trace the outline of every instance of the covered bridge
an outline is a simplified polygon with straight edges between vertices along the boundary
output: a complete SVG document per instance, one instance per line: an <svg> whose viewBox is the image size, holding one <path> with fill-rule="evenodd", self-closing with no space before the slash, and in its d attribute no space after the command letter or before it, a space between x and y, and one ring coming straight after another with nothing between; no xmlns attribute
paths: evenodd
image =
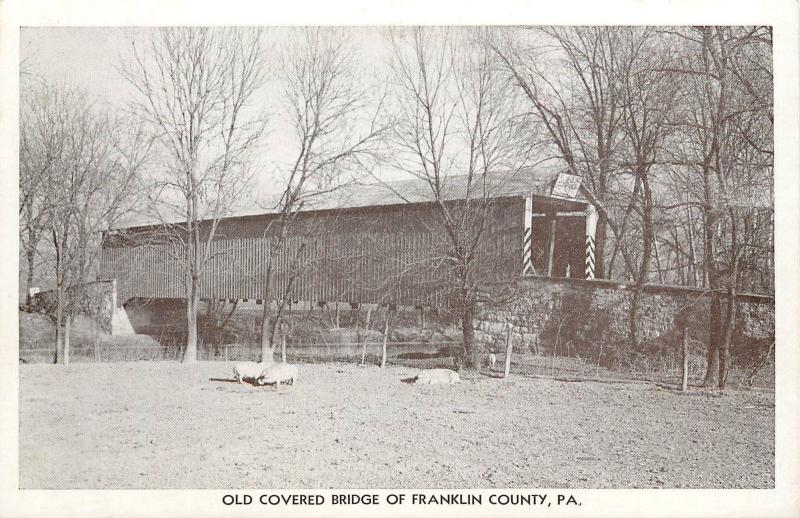
<svg viewBox="0 0 800 518"><path fill-rule="evenodd" d="M419 305L441 305L447 297L448 243L440 215L427 182L417 179L406 181L356 185L344 188L297 214L282 246L275 246L280 215L273 212L238 213L220 220L211 248L213 256L201 275L200 298L204 299L254 300L260 304L264 298L268 258L274 253L274 288L278 297L314 303L337 302ZM481 198L490 200L476 263L476 274L481 280L497 282L532 274L579 278L593 278L595 211L578 192L578 178L542 170L528 169L520 171L487 174ZM156 299L185 299L186 272L181 239L175 239L177 225L151 224L114 229L103 234L100 278L115 281L117 306L133 298ZM467 206L466 177L454 176L449 179L445 203L456 209ZM208 229L209 220L201 223Z"/></svg>

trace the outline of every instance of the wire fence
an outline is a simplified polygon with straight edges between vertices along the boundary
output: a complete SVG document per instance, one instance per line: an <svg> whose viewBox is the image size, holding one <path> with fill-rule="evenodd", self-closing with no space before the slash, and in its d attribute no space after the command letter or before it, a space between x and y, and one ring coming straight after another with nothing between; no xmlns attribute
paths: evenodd
<svg viewBox="0 0 800 518"><path fill-rule="evenodd" d="M179 360L184 356L185 346L174 343L169 343L162 345L134 345L102 344L98 345L70 347L70 361L79 362L150 361L170 361ZM362 360L366 363L378 363L382 354L382 342L367 341L365 342L328 342L297 344L286 344L286 361L347 361ZM406 359L437 358L451 358L451 347L460 347L460 344L452 342L412 342L387 342L387 357L394 361ZM258 361L262 355L259 344L225 344L217 346L199 345L198 350L198 359L202 361ZM20 348L20 358L23 363L39 363L53 361L56 352L53 347ZM276 360L282 358L282 349L279 344L275 349Z"/></svg>
<svg viewBox="0 0 800 518"><path fill-rule="evenodd" d="M537 353L525 348L512 351L510 369L511 375L523 377L543 377L569 381L610 380L626 380L645 381L670 385L681 384L682 366L677 356L654 358L642 358L634 364L621 361L613 365L603 365L596 359L545 351ZM274 350L275 361L285 360L292 363L345 362L369 365L380 365L383 345L380 341L369 340L360 342L285 344L285 354L280 344ZM123 345L101 344L70 348L70 362L180 361L185 347L175 342L161 345ZM464 348L461 343L453 341L425 342L390 342L386 344L387 364L420 368L455 368L454 355ZM198 346L198 359L202 361L260 361L262 351L257 343L213 345ZM729 384L734 387L774 388L774 356L760 366L757 372L732 364L729 374ZM54 361L54 348L20 348L20 361L26 363L49 363ZM490 364L489 352L483 355L482 373L488 376L502 377L506 358L505 352L494 352L494 365ZM696 355L689 360L689 385L701 385L705 373L705 359Z"/></svg>
<svg viewBox="0 0 800 518"><path fill-rule="evenodd" d="M69 361L79 363L94 362L98 363L128 361L157 361L180 360L183 355L183 349L169 346L135 345L99 345L93 346L69 347ZM52 348L28 348L20 349L19 354L21 363L45 363L54 361L56 349Z"/></svg>

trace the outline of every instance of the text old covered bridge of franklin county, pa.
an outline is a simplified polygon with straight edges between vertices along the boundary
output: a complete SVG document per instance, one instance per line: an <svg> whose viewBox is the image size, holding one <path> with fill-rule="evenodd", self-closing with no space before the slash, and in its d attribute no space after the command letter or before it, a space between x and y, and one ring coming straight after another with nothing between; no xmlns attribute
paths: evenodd
<svg viewBox="0 0 800 518"><path fill-rule="evenodd" d="M429 184L418 179L378 184L360 184L341 189L312 208L295 214L290 232L279 247L270 246L280 232L277 212L239 213L220 219L211 245L210 265L202 270L200 299L263 300L269 257L273 253L273 296L312 303L343 302L358 304L440 305L446 301L448 242ZM466 176L450 176L445 202L456 212L467 205L488 207L474 268L478 279L487 282L510 281L522 275L535 274L576 278L594 278L594 235L598 213L579 193L579 177L535 168L513 172L488 173L481 185L478 204L473 195L467 196ZM182 238L176 239L175 225L157 223L113 229L103 234L100 278L115 281L115 307L123 306L129 299L181 299L186 297ZM202 221L201 227L209 228L211 221Z"/></svg>

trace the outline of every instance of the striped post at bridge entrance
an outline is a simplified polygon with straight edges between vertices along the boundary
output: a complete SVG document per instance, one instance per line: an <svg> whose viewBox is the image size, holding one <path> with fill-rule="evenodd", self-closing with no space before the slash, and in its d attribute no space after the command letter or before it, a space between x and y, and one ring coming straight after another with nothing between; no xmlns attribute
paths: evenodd
<svg viewBox="0 0 800 518"><path fill-rule="evenodd" d="M586 209L585 254L585 279L595 279L595 236L598 216L596 208L593 205L589 204Z"/></svg>
<svg viewBox="0 0 800 518"><path fill-rule="evenodd" d="M528 195L525 199L524 222L523 242L522 275L529 275L533 273L532 260L532 196Z"/></svg>

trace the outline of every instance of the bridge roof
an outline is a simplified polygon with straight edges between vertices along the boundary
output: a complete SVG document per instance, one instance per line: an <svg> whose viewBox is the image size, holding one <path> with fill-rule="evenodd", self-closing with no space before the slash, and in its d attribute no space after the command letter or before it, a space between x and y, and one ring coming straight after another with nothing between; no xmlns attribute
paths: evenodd
<svg viewBox="0 0 800 518"><path fill-rule="evenodd" d="M559 172L552 168L537 167L512 171L492 172L470 180L468 175L451 175L442 181L442 197L445 202L485 197L498 198L533 195L542 198L546 198L573 207L589 203L581 194L571 197L555 197L550 194ZM304 205L303 212L375 207L419 203L428 203L436 200L431 187L425 177L416 177L405 180L367 183L352 183L317 196ZM113 227L117 229L141 227L180 222L180 218L175 218L171 221L160 220L150 215L138 214ZM278 214L277 204L272 202L271 206L253 206L227 213L223 219L252 216Z"/></svg>

